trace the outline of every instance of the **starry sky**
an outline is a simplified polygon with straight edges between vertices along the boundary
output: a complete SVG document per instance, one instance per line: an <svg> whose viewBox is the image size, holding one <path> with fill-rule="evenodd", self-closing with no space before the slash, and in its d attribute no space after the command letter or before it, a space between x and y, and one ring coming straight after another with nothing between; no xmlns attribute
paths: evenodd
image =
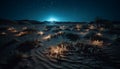
<svg viewBox="0 0 120 69"><path fill-rule="evenodd" d="M95 17L100 17L106 19L112 20L116 20L119 21L120 19L120 4L119 0L0 0L0 18L10 19L13 20L20 20L24 19L24 20L26 19L31 20L46 21L51 18L54 18L59 21L91 21L95 19Z"/></svg>

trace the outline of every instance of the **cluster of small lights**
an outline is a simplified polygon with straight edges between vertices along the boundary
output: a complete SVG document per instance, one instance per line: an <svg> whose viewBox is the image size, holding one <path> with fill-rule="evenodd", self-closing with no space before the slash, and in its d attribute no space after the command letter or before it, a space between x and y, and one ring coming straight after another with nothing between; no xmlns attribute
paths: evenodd
<svg viewBox="0 0 120 69"><path fill-rule="evenodd" d="M60 45L62 46L51 46L49 49L48 55L49 53L48 57L49 56L53 58L60 58L64 57L65 52L64 54L64 52L68 50L67 49L66 46Z"/></svg>

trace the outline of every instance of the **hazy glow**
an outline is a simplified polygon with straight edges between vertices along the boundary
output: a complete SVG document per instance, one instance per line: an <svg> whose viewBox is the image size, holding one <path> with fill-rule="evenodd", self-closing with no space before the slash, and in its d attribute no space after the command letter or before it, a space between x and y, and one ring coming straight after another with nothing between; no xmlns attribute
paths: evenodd
<svg viewBox="0 0 120 69"><path fill-rule="evenodd" d="M55 18L52 17L47 20L52 22L55 21L59 21Z"/></svg>

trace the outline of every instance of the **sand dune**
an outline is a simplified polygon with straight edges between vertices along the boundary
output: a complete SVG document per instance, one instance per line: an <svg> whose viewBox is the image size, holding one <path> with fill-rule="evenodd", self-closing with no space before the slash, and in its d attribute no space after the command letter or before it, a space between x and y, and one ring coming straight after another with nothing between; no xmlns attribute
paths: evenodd
<svg viewBox="0 0 120 69"><path fill-rule="evenodd" d="M47 23L40 23L35 21L24 21L26 22L22 21L17 21L13 22L16 24L12 25L8 24L4 25L3 22L5 21L2 21L0 28L0 69L47 69L116 69L120 67L119 62L120 64L119 53L120 46L119 42L120 36L119 38L119 33L112 33L114 32L113 30L111 35L110 33L110 29L104 27L100 27L102 28L102 30L97 28L96 24L91 25L87 23L68 23L70 24L64 23L57 23L54 25L50 25ZM27 23L25 22L29 23L29 25L24 23ZM22 22L22 24L18 24L21 23ZM117 31L116 29L115 32Z"/></svg>

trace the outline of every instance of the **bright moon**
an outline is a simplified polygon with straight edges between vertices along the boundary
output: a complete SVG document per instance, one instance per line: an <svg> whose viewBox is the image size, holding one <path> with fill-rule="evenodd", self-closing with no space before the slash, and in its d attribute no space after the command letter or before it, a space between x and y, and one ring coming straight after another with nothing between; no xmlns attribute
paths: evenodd
<svg viewBox="0 0 120 69"><path fill-rule="evenodd" d="M48 21L54 22L52 21L59 21L55 18L50 18Z"/></svg>

